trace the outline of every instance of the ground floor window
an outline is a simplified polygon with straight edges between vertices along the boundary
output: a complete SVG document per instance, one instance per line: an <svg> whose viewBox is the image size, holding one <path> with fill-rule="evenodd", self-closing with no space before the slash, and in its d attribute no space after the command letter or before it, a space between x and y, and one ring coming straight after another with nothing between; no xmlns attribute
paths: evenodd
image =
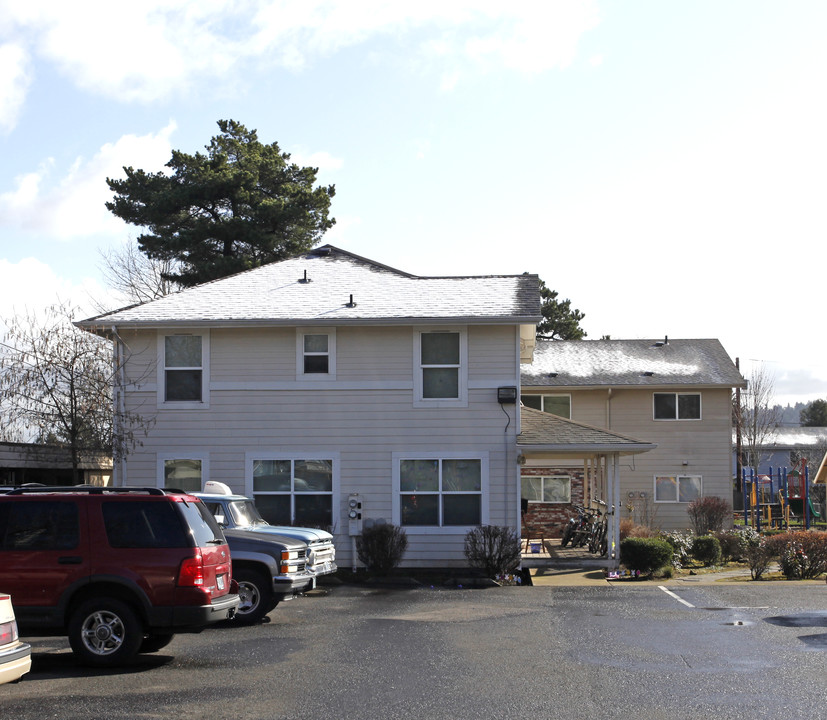
<svg viewBox="0 0 827 720"><path fill-rule="evenodd" d="M566 475L555 475L553 476L523 476L521 480L521 498L529 502L556 503L571 503L571 478Z"/></svg>
<svg viewBox="0 0 827 720"><path fill-rule="evenodd" d="M702 496L702 477L685 475L666 475L655 477L655 502L689 503Z"/></svg>
<svg viewBox="0 0 827 720"><path fill-rule="evenodd" d="M293 525L309 527L328 528L333 527L333 502L334 462L332 458L309 459L303 458L253 458L252 463L252 489L255 502L260 513L270 523L276 525Z"/></svg>
<svg viewBox="0 0 827 720"><path fill-rule="evenodd" d="M461 527L482 525L482 507L483 461L478 458L450 458L423 457L398 459L399 517L401 526Z"/></svg>
<svg viewBox="0 0 827 720"><path fill-rule="evenodd" d="M198 492L202 490L203 467L203 460L195 458L162 458L164 488L177 489L189 492Z"/></svg>

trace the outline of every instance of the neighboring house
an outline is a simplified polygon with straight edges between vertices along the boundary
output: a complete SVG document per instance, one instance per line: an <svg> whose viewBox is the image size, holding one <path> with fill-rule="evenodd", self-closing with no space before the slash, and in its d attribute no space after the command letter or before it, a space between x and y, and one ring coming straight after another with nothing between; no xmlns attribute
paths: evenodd
<svg viewBox="0 0 827 720"><path fill-rule="evenodd" d="M27 483L38 483L46 485L73 485L72 461L69 449L57 446L28 443L18 443L0 442L0 486L21 485ZM111 483L112 469L111 458L84 453L80 460L79 467L82 483L105 486Z"/></svg>
<svg viewBox="0 0 827 720"><path fill-rule="evenodd" d="M546 447L543 452L525 452L522 473L522 496L527 510L523 521L546 536L558 537L575 504L599 500L621 507L620 517L667 530L688 528L687 504L696 497L714 495L732 502L731 389L747 384L718 340L664 340L537 341L533 362L522 366L521 391L524 410L523 429L529 427L528 415L548 414L574 420L580 429L567 447ZM613 471L617 482L613 493L607 489ZM607 462L613 446L616 465ZM593 448L600 448L599 453L588 450L591 436Z"/></svg>
<svg viewBox="0 0 827 720"><path fill-rule="evenodd" d="M419 278L327 245L305 255L191 288L151 302L82 321L77 325L112 339L124 369L118 394L126 411L155 418L147 437L116 469L116 484L200 489L207 479L222 481L238 492L253 497L262 514L272 523L322 526L335 533L339 566L356 565L353 538L364 521L381 519L406 528L409 543L404 566L464 565L464 535L480 523L520 527L518 447L520 362L531 359L536 324L541 318L537 275Z"/></svg>
<svg viewBox="0 0 827 720"><path fill-rule="evenodd" d="M759 473L765 474L771 466L774 471L785 468L791 470L798 465L802 458L807 458L811 476L814 476L827 449L827 427L779 427L769 432L767 438L762 444L759 461ZM735 474L737 465L736 450L737 438L733 430L733 444L732 467Z"/></svg>

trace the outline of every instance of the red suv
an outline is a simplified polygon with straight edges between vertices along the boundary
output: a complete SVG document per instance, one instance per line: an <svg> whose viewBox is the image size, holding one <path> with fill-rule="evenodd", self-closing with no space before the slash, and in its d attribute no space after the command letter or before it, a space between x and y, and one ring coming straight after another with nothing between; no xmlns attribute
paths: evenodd
<svg viewBox="0 0 827 720"><path fill-rule="evenodd" d="M197 632L209 624L233 617L240 601L231 588L230 548L212 515L196 497L150 488L17 488L0 496L0 587L14 597L18 626L31 634L67 634L74 653L85 663L99 666L119 664L140 652L155 652L168 644L176 632Z"/></svg>

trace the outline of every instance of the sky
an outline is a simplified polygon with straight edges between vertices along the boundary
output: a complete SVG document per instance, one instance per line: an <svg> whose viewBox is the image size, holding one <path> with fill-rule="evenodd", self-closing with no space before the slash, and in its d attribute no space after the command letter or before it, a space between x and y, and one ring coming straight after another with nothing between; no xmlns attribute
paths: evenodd
<svg viewBox="0 0 827 720"><path fill-rule="evenodd" d="M420 0L409 4L391 0L143 0L129 4L98 0L0 0L0 319L66 301L88 309L110 301L101 254L133 241L140 231L109 214L107 178L122 178L124 165L159 172L175 150L202 152L222 119L236 119L303 165L319 167L318 183L337 187L330 211L338 222L322 241L420 276L535 273L582 312L588 339L718 338L745 375L760 367L773 378L776 401L786 404L827 397L827 335L821 321L827 178L827 4L820 0L556 0Z"/></svg>

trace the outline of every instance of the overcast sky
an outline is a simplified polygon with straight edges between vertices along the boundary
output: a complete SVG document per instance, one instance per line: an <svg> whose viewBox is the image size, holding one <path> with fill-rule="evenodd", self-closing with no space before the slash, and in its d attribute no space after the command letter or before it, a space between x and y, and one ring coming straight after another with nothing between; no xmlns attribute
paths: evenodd
<svg viewBox="0 0 827 720"><path fill-rule="evenodd" d="M107 1L0 0L0 316L46 306L59 298L89 305L88 296L105 297L99 252L134 239L138 231L108 214L106 177L120 177L124 166L160 171L173 150L202 151L222 119L236 119L304 164L318 166L320 183L337 185L331 211L338 221L324 241L402 270L423 275L536 273L584 313L588 338L719 338L747 375L751 362L761 362L775 377L776 398L785 403L827 396L827 336L822 322L827 183L827 4L821 0L577 1L399 0L143 0L129 4Z"/></svg>

